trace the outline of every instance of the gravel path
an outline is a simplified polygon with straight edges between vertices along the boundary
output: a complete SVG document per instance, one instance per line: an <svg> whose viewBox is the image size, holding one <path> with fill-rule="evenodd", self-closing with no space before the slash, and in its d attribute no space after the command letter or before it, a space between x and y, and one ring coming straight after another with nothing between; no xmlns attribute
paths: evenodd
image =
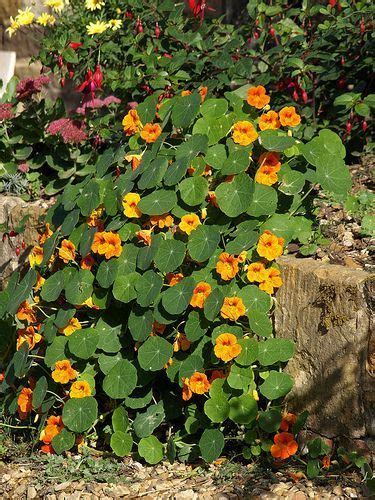
<svg viewBox="0 0 375 500"><path fill-rule="evenodd" d="M363 489L357 475L333 476L312 482L303 478L297 482L293 481L290 473L254 470L254 465L245 466L225 464L212 466L205 469L179 464L163 464L152 467L146 467L132 460L121 463L121 469L117 473L117 485L109 482L95 482L96 475L92 472L88 473L86 479L61 481L61 478L51 475L57 471L42 462L16 463L6 464L0 461L0 499L35 499L58 500L104 500L116 498L137 499L160 499L219 500L248 498L253 499L270 499L285 498L291 500L361 498L370 498ZM58 474L70 476L69 466L62 463ZM77 459L77 466L81 462Z"/></svg>

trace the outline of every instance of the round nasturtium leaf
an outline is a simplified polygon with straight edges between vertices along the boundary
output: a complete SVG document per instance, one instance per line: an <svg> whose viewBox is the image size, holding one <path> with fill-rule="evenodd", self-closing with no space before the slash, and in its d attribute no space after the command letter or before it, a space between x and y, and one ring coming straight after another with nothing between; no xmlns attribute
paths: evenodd
<svg viewBox="0 0 375 500"><path fill-rule="evenodd" d="M247 151L242 149L231 152L227 160L225 160L221 168L221 175L232 175L241 173L246 171L249 165L250 161L249 155Z"/></svg>
<svg viewBox="0 0 375 500"><path fill-rule="evenodd" d="M293 387L293 383L292 379L288 374L281 372L274 371L270 371L269 375L259 389L261 394L265 397L270 400L274 400L286 395Z"/></svg>
<svg viewBox="0 0 375 500"><path fill-rule="evenodd" d="M263 184L255 183L253 195L251 202L248 208L247 213L253 217L259 217L274 214L277 208L277 200L278 202L277 191L273 187L264 185Z"/></svg>
<svg viewBox="0 0 375 500"><path fill-rule="evenodd" d="M163 404L160 402L159 404L150 406L144 413L138 413L136 417L133 422L133 428L136 434L140 438L150 436L157 427L164 421L165 415Z"/></svg>
<svg viewBox="0 0 375 500"><path fill-rule="evenodd" d="M192 259L198 262L203 262L210 258L217 248L220 240L220 232L217 226L200 225L190 234L188 244L188 250L190 255Z"/></svg>
<svg viewBox="0 0 375 500"><path fill-rule="evenodd" d="M205 413L213 423L222 423L227 419L229 415L229 411L230 407L227 398L222 391L220 394L207 400L204 405L204 409Z"/></svg>
<svg viewBox="0 0 375 500"><path fill-rule="evenodd" d="M140 365L142 369L147 370L156 371L162 369L164 366L173 355L173 349L172 345L166 339L159 337L155 336L147 339L140 347L138 351L138 360Z"/></svg>
<svg viewBox="0 0 375 500"><path fill-rule="evenodd" d="M56 436L54 436L51 443L54 451L58 454L60 454L70 449L75 445L76 437L74 433L70 432L64 427Z"/></svg>
<svg viewBox="0 0 375 500"><path fill-rule="evenodd" d="M258 354L258 343L256 339L250 338L244 338L238 340L238 342L242 348L241 352L235 359L236 364L243 366L249 366L257 360Z"/></svg>
<svg viewBox="0 0 375 500"><path fill-rule="evenodd" d="M47 278L41 290L41 297L44 301L49 302L55 301L59 296L64 286L64 275L62 271L58 271Z"/></svg>
<svg viewBox="0 0 375 500"><path fill-rule="evenodd" d="M247 424L252 422L256 418L257 414L257 403L253 397L249 394L243 394L242 396L236 397L231 398L229 402L230 408L229 414L229 418L233 421L238 424Z"/></svg>
<svg viewBox="0 0 375 500"><path fill-rule="evenodd" d="M225 115L228 109L228 102L226 99L210 98L205 101L201 106L200 111L203 116L207 118L217 118Z"/></svg>
<svg viewBox="0 0 375 500"><path fill-rule="evenodd" d="M238 292L238 296L243 300L244 304L247 310L250 317L253 311L259 311L264 313L268 312L271 306L271 300L270 296L265 292L261 290L255 285L249 285L244 287Z"/></svg>
<svg viewBox="0 0 375 500"><path fill-rule="evenodd" d="M221 211L226 215L230 217L236 217L245 212L248 208L252 199L253 187L253 181L247 174L244 173L236 175L231 182L222 182L215 190L217 202Z"/></svg>
<svg viewBox="0 0 375 500"><path fill-rule="evenodd" d="M182 241L171 239L161 241L159 246L154 259L156 267L162 272L172 272L176 270L182 263L185 257L186 251L186 246Z"/></svg>
<svg viewBox="0 0 375 500"><path fill-rule="evenodd" d="M135 341L145 341L149 336L152 329L153 319L153 315L151 310L138 307L134 307L130 313L128 321L128 327L132 336Z"/></svg>
<svg viewBox="0 0 375 500"><path fill-rule="evenodd" d="M93 286L94 276L89 270L81 269L75 272L65 287L65 295L66 299L70 304L79 305L85 301L91 296L93 291Z"/></svg>
<svg viewBox="0 0 375 500"><path fill-rule="evenodd" d="M96 275L96 279L101 287L106 288L110 287L113 283L115 279L117 273L118 265L118 259L112 259L110 260L103 260L100 264Z"/></svg>
<svg viewBox="0 0 375 500"><path fill-rule="evenodd" d="M152 303L160 293L163 283L163 278L157 274L154 270L150 270L145 272L135 284L137 295L136 299L138 303L141 307L147 307L152 304Z"/></svg>
<svg viewBox="0 0 375 500"><path fill-rule="evenodd" d="M133 439L131 435L127 433L121 431L117 431L112 434L110 441L110 445L113 451L117 456L122 457L129 455L131 451L133 444Z"/></svg>
<svg viewBox="0 0 375 500"><path fill-rule="evenodd" d="M167 289L162 295L162 304L166 311L171 314L176 315L183 313L187 308L189 304L192 297L195 286L195 280L190 277L189 278L185 278L177 284Z"/></svg>
<svg viewBox="0 0 375 500"><path fill-rule="evenodd" d="M217 429L206 429L203 433L199 441L199 446L202 458L207 462L212 462L218 458L222 452L224 448L225 442L223 433Z"/></svg>
<svg viewBox="0 0 375 500"><path fill-rule="evenodd" d="M137 294L135 287L136 282L140 279L140 275L136 272L132 272L128 274L119 275L115 278L113 289L113 295L117 300L122 302L127 303L136 298Z"/></svg>
<svg viewBox="0 0 375 500"><path fill-rule="evenodd" d="M193 354L189 356L182 362L179 372L179 378L180 380L185 377L190 377L193 373L198 372L203 372L203 358L195 354Z"/></svg>
<svg viewBox="0 0 375 500"><path fill-rule="evenodd" d="M227 378L227 381L230 387L234 389L244 390L244 391L248 389L249 385L253 382L254 378L253 370L248 366L244 367L240 366L235 363L231 367L230 373Z"/></svg>
<svg viewBox="0 0 375 500"><path fill-rule="evenodd" d="M263 366L268 366L274 364L278 362L286 362L293 356L294 352L294 343L287 339L275 338L271 338L258 344L258 357L259 363Z"/></svg>
<svg viewBox="0 0 375 500"><path fill-rule="evenodd" d="M261 429L269 433L273 433L279 430L282 419L281 411L275 408L271 408L267 410L259 413L258 418L258 423Z"/></svg>
<svg viewBox="0 0 375 500"><path fill-rule="evenodd" d="M129 425L129 421L127 412L123 406L119 406L113 411L112 418L112 425L114 432L115 432L119 431L124 432L128 429Z"/></svg>
<svg viewBox="0 0 375 500"><path fill-rule="evenodd" d="M208 321L213 321L218 316L224 300L224 296L222 292L218 286L212 290L212 291L205 301L204 306L204 314Z"/></svg>
<svg viewBox="0 0 375 500"><path fill-rule="evenodd" d="M64 405L62 413L62 419L65 426L70 430L77 433L84 432L92 426L97 418L98 414L98 405L96 400L92 397L86 397L82 398L75 398L67 400Z"/></svg>
<svg viewBox="0 0 375 500"><path fill-rule="evenodd" d="M99 342L99 333L96 329L92 328L84 328L86 329L75 330L69 338L68 343L68 347L71 353L75 356L81 359L89 359L95 352Z"/></svg>
<svg viewBox="0 0 375 500"><path fill-rule="evenodd" d="M164 454L163 445L156 437L152 435L141 439L138 445L138 452L140 456L144 458L146 462L152 465L160 462L163 458Z"/></svg>
<svg viewBox="0 0 375 500"><path fill-rule="evenodd" d="M268 337L272 334L273 330L273 326L268 314L266 312L253 310L249 314L249 324L251 329L256 335L264 337Z"/></svg>
<svg viewBox="0 0 375 500"><path fill-rule="evenodd" d="M177 196L173 190L168 190L160 189L154 191L150 194L146 196L141 199L137 206L142 213L148 215L161 215L170 212L177 204Z"/></svg>
<svg viewBox="0 0 375 500"><path fill-rule="evenodd" d="M108 396L113 399L123 399L131 393L135 389L137 382L137 370L128 360L122 359L116 363L116 364L107 374L103 381L103 389Z"/></svg>
<svg viewBox="0 0 375 500"><path fill-rule="evenodd" d="M62 360L67 358L66 347L68 342L68 338L64 336L57 336L47 348L46 351L44 361L46 366L50 367L54 365L57 361Z"/></svg>

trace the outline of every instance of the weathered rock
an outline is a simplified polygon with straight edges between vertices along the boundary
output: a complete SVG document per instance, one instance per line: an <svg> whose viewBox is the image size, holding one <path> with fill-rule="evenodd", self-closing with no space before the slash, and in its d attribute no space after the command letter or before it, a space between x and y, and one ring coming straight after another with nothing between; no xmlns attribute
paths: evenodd
<svg viewBox="0 0 375 500"><path fill-rule="evenodd" d="M14 270L22 267L26 260L31 247L36 244L38 235L37 228L41 217L45 212L48 206L46 202L39 201L31 202L26 202L19 197L0 195L0 227L5 231L0 233L0 290L4 287L9 277ZM14 237L3 236L10 230L16 230L20 225L26 216L24 232ZM20 255L16 256L16 248L20 247ZM25 249L22 248L22 242L25 243Z"/></svg>
<svg viewBox="0 0 375 500"><path fill-rule="evenodd" d="M367 272L335 265L328 265L312 259L297 259L288 255L278 260L282 273L284 283L278 292L275 319L275 331L278 336L291 339L296 343L296 354L287 367L295 382L294 388L288 398L290 407L297 411L308 410L310 414L308 424L311 430L327 437L346 436L350 438L359 438L368 435L375 436L375 400L374 383L375 363L375 334L371 332L371 290L374 284L374 277Z"/></svg>

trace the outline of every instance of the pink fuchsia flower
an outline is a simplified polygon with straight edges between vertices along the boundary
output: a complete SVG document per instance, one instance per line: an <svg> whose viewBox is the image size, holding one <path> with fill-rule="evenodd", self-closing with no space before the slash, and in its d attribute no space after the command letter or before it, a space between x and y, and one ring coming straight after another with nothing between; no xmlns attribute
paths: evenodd
<svg viewBox="0 0 375 500"><path fill-rule="evenodd" d="M10 119L14 117L14 113L12 108L12 104L10 103L3 103L5 104L0 104L0 121L6 120Z"/></svg>
<svg viewBox="0 0 375 500"><path fill-rule="evenodd" d="M29 168L30 168L28 163L26 162L24 162L18 165L18 170L22 172L23 173L24 173L28 172Z"/></svg>
<svg viewBox="0 0 375 500"><path fill-rule="evenodd" d="M102 90L102 85L103 75L101 70L100 65L97 65L94 73L89 69L87 73L84 81L77 89L79 92L96 94L94 93L98 90Z"/></svg>
<svg viewBox="0 0 375 500"><path fill-rule="evenodd" d="M69 118L61 118L50 123L46 130L46 131L52 135L60 135L65 143L79 143L87 139L88 136L84 129L85 129L85 124L81 121L77 120L73 120Z"/></svg>
<svg viewBox="0 0 375 500"><path fill-rule="evenodd" d="M50 77L43 75L36 78L28 77L23 79L17 84L16 88L17 96L18 100L23 101L28 99L35 94L39 93L44 87L50 83Z"/></svg>

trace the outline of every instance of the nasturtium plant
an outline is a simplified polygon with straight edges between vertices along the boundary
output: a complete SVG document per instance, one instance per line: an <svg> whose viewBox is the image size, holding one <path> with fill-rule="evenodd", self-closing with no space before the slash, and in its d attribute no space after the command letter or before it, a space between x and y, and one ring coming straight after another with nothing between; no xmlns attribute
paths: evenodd
<svg viewBox="0 0 375 500"><path fill-rule="evenodd" d="M293 129L302 119L291 106L273 111L281 120L265 134L258 129L270 101L263 87L245 88L240 92L248 98L239 102L237 94L227 93L225 98L206 100L199 92L163 101L161 106L150 100L142 107L130 110L124 120L125 133L118 144L111 144L110 151L120 147L122 156L138 162L99 160L98 168L80 183L64 191L49 211L39 244L30 252L30 269L22 278L16 273L0 299L3 322L12 340L15 354L5 351L7 365L0 388L5 398L5 411L19 420L33 419L36 411L43 451L61 453L95 433L120 458L134 452L152 465L167 455L169 459L214 461L231 446L242 449L245 457L271 452L272 456L283 461L298 451L294 435L295 415L283 412L283 399L293 386L290 374L281 371L295 350L292 342L274 337L271 320L274 293L283 283L276 259L284 253L288 243L311 231L311 186L319 183L331 192L341 193L350 188L341 140L328 129L306 143L294 139ZM113 154L103 150L103 159Z"/></svg>

